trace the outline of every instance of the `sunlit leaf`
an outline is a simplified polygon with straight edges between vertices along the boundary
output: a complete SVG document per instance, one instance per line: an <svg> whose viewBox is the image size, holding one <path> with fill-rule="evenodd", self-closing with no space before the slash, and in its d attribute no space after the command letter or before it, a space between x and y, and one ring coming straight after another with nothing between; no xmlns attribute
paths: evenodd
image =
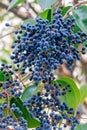
<svg viewBox="0 0 87 130"><path fill-rule="evenodd" d="M42 19L47 20L50 22L51 22L52 14L52 10L50 9L48 9L39 14L39 17L40 15Z"/></svg>
<svg viewBox="0 0 87 130"><path fill-rule="evenodd" d="M87 84L86 84L82 86L81 85L80 92L80 101L82 104L87 96Z"/></svg>
<svg viewBox="0 0 87 130"><path fill-rule="evenodd" d="M78 88L76 84L73 79L72 79L68 77L61 77L63 78L60 78L54 82L57 83L61 83L63 87L67 85L68 83L70 85L69 90L71 90L71 92L65 92L67 93L63 96L62 97L61 99L60 97L61 101L65 102L63 101L65 101L69 107L75 108L74 109L75 111L80 101L80 93Z"/></svg>
<svg viewBox="0 0 87 130"><path fill-rule="evenodd" d="M33 95L37 93L38 90L39 92L40 86L31 85L31 86L26 87L22 94L22 98L21 96L22 101L26 101L30 99Z"/></svg>
<svg viewBox="0 0 87 130"><path fill-rule="evenodd" d="M24 107L23 106L22 102L20 98L14 98L14 96L11 100L11 104L14 103L15 103L17 107L19 107L23 114L22 115L24 118L25 119L26 119L28 124L28 128L35 128L39 126L40 125L40 121L36 118L30 118L30 115L27 109ZM17 114L19 113L14 112L15 116L18 118L20 115Z"/></svg>
<svg viewBox="0 0 87 130"><path fill-rule="evenodd" d="M8 10L10 10L12 8L25 1L26 0L12 0L9 5Z"/></svg>
<svg viewBox="0 0 87 130"><path fill-rule="evenodd" d="M79 27L83 32L87 34L87 6L86 5L82 5L84 6L81 6L76 9L72 12L74 17L76 20L76 22Z"/></svg>
<svg viewBox="0 0 87 130"><path fill-rule="evenodd" d="M87 128L87 123L85 124L80 124L76 126L75 130L86 130Z"/></svg>

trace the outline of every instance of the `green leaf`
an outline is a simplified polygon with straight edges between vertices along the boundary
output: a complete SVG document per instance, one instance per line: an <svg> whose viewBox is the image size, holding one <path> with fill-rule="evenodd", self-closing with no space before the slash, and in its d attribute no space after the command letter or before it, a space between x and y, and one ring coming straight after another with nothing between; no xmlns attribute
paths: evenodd
<svg viewBox="0 0 87 130"><path fill-rule="evenodd" d="M76 20L76 22L79 27L83 32L87 34L87 6L86 5L82 5L84 6L81 6L76 9L72 12L74 17Z"/></svg>
<svg viewBox="0 0 87 130"><path fill-rule="evenodd" d="M75 127L75 130L86 130L87 128L87 123L85 124L80 124Z"/></svg>
<svg viewBox="0 0 87 130"><path fill-rule="evenodd" d="M10 50L8 50L4 48L3 47L3 51L7 54L10 54Z"/></svg>
<svg viewBox="0 0 87 130"><path fill-rule="evenodd" d="M26 20L25 19L24 24L30 23L31 25L35 25L36 24L36 20L31 18Z"/></svg>
<svg viewBox="0 0 87 130"><path fill-rule="evenodd" d="M12 80L12 76L11 75L7 76L6 77L0 69L0 82L4 82L3 83L8 79L6 78L11 78ZM4 103L4 102L6 99L5 98L1 98L0 101L0 103ZM0 87L0 91L4 90L2 89L4 88Z"/></svg>
<svg viewBox="0 0 87 130"><path fill-rule="evenodd" d="M83 85L80 89L80 102L83 103L85 98L87 97L87 84Z"/></svg>
<svg viewBox="0 0 87 130"><path fill-rule="evenodd" d="M0 71L0 81L5 81L5 77L2 71Z"/></svg>
<svg viewBox="0 0 87 130"><path fill-rule="evenodd" d="M40 5L42 10L44 10L48 8L55 3L55 0L37 0L38 4Z"/></svg>
<svg viewBox="0 0 87 130"><path fill-rule="evenodd" d="M5 81L5 77L2 71L0 69L0 81L3 82ZM6 99L2 98L0 99L0 103L2 103L3 104L5 100ZM2 90L2 86L0 89L0 93Z"/></svg>
<svg viewBox="0 0 87 130"><path fill-rule="evenodd" d="M22 98L21 96L22 101L26 101L30 99L33 95L37 93L38 90L39 92L40 86L30 85L32 86L30 86L26 88L25 89L22 94Z"/></svg>
<svg viewBox="0 0 87 130"><path fill-rule="evenodd" d="M6 81L8 77L9 78L12 79L12 76L11 75L7 76L4 75L2 71L0 71L0 81Z"/></svg>
<svg viewBox="0 0 87 130"><path fill-rule="evenodd" d="M72 9L72 6L67 6L62 8L62 12L61 13L63 17L71 7ZM76 25L73 29L73 32L76 33L79 31L81 31L79 27L77 25L76 23ZM68 15L68 16L65 20L68 18L72 18L72 15ZM74 45L77 46L79 45Z"/></svg>
<svg viewBox="0 0 87 130"><path fill-rule="evenodd" d="M5 76L1 70L0 71L0 81L4 82L4 81L8 80L6 79L8 78L12 79L12 76L11 75ZM7 71L7 73L8 73L8 72Z"/></svg>
<svg viewBox="0 0 87 130"><path fill-rule="evenodd" d="M0 59L2 61L0 62L7 64L7 60L3 58Z"/></svg>
<svg viewBox="0 0 87 130"><path fill-rule="evenodd" d="M0 102L2 105L6 100L8 98L4 99L6 98L2 98L1 97Z"/></svg>
<svg viewBox="0 0 87 130"><path fill-rule="evenodd" d="M50 22L51 22L52 14L52 10L50 9L48 9L46 10L39 14L39 15L42 19L47 20Z"/></svg>
<svg viewBox="0 0 87 130"><path fill-rule="evenodd" d="M10 4L9 5L8 10L9 10L14 7L23 2L25 1L23 0L12 0Z"/></svg>
<svg viewBox="0 0 87 130"><path fill-rule="evenodd" d="M75 111L80 101L80 93L78 88L76 84L73 79L72 79L68 77L63 77L53 82L57 83L61 83L63 87L68 84L70 84L69 90L71 90L71 92L67 92L66 95L62 96L62 98L60 98L64 103L64 100L71 109L71 107L74 108Z"/></svg>
<svg viewBox="0 0 87 130"><path fill-rule="evenodd" d="M69 9L73 7L71 6L65 6L67 7L62 7L62 12L61 13L63 17ZM73 29L73 32L76 33L79 31L81 31L81 30L77 25L76 23L76 25ZM65 19L69 18L72 18L72 15L68 15L69 16Z"/></svg>
<svg viewBox="0 0 87 130"><path fill-rule="evenodd" d="M15 103L17 107L19 107L23 114L22 115L27 121L28 125L28 128L35 128L39 126L40 126L40 121L36 118L30 118L30 117L29 113L27 109L23 107L22 102L20 98L15 98L13 97L10 102L11 104L14 103ZM21 115L19 115L18 114L14 112L14 113L17 118Z"/></svg>
<svg viewBox="0 0 87 130"><path fill-rule="evenodd" d="M63 7L62 12L61 13L63 17L66 13L72 6L65 6L67 7Z"/></svg>

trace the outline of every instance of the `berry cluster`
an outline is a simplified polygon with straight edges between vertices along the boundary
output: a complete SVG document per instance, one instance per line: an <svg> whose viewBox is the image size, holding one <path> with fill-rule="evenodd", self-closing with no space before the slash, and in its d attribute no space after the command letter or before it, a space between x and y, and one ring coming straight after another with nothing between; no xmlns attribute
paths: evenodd
<svg viewBox="0 0 87 130"><path fill-rule="evenodd" d="M75 25L74 21L76 21L72 18L68 18L65 22L63 19L61 13L60 15L60 10L59 10L54 13L54 16L50 25L49 25L47 20L42 20L41 18L37 18L36 21L37 23L34 25L33 26L28 23L25 25L21 25L19 30L16 30L15 33L17 35L17 39L14 42L16 43L12 45L12 48L15 48L11 57L12 60L13 58L14 63L17 64L22 63L22 73L24 74L27 67L32 74L30 78L30 80L34 80L35 84L39 84L38 83L41 79L43 83L48 82L49 82L49 78L51 77L51 80L55 78L54 77L52 73L53 70L57 69L59 64L64 64L62 63L66 62L69 69L73 68L72 67L72 65L75 61L76 60L80 60L80 52L76 49L75 45L81 44L82 43L87 40L87 36L82 32L79 31L76 33L73 32ZM86 47L82 47L82 53L85 54Z"/></svg>
<svg viewBox="0 0 87 130"><path fill-rule="evenodd" d="M3 80L5 81L1 82L0 83L0 87L1 89L0 94L0 98L6 98L8 95L8 93L11 97L11 95L15 97L19 97L21 94L22 86L20 82L19 83L19 79L18 79L16 74L14 74L16 73L12 71L12 67L13 66L9 65L2 64L2 67L0 67L0 73L3 74Z"/></svg>
<svg viewBox="0 0 87 130"><path fill-rule="evenodd" d="M22 111L13 103L11 106L11 101L10 103L12 97L20 97L23 86L22 88L21 82L19 82L19 80L15 74L16 73L12 71L12 66L10 65L1 64L3 65L0 68L0 77L1 75L0 79L1 77L0 82L0 101L1 99L0 106L0 129L3 130L9 130L10 128L14 130L27 130L27 122L22 116ZM15 112L20 115L18 118L15 116L14 112Z"/></svg>
<svg viewBox="0 0 87 130"><path fill-rule="evenodd" d="M78 51L76 47L74 47L80 44L81 44L87 40L87 36L82 32L78 31L77 33L74 33L75 21L73 18L68 18L65 22L60 13L60 8L58 11L54 12L53 17L53 18L50 24L49 25L48 20L42 20L41 18L37 18L36 20L36 24L31 26L28 22L26 25L21 25L19 30L15 30L15 35L16 33L17 37L12 46L14 50L12 53L11 58L17 66L13 73L12 68L13 67L8 65L2 64L0 70L4 75L4 81L0 83L0 98L4 98L8 99L8 101L3 103L4 104L0 104L0 128L5 129L3 130L8 130L8 127L12 126L14 130L27 130L27 122L22 116L22 112L18 106L14 103L10 104L9 100L13 97L20 97L22 91L23 85L23 83L21 79L19 79L17 74L21 71L20 74L24 74L22 75L23 77L26 72L26 70L30 73L30 77L27 77L31 80L37 85L40 81L42 81L42 85L41 92L37 92L37 95L33 95L32 98L25 102L23 102L23 107L27 107L27 109L29 109L31 119L32 118L38 118L41 122L41 123L40 127L36 128L36 130L61 130L69 125L70 127L71 125L71 130L74 130L75 126L79 123L77 118L78 112L76 116L74 116L74 112L73 108L69 108L65 102L61 102L60 100L62 96L65 96L67 92L71 92L70 87L70 85L62 86L62 84L54 83L53 81L55 78L53 73L54 72L52 71L57 69L59 64L61 64L66 63L69 70L70 69L71 69L73 64L76 60L80 60L80 53L85 54L86 49L87 45L83 46L81 51ZM14 113L21 116L17 118ZM8 111L7 112L4 116L4 110ZM61 128L58 127L61 125ZM8 23L7 26L9 26Z"/></svg>
<svg viewBox="0 0 87 130"><path fill-rule="evenodd" d="M62 127L65 128L69 125L70 127L71 125L71 130L74 130L74 127L79 123L76 117L74 117L74 112L73 108L69 108L65 102L60 102L60 97L66 94L66 92L71 92L70 89L70 85L67 84L67 85L63 87L62 84L56 84L52 85L46 84L45 87L44 87L42 92L38 92L37 95L33 95L31 99L23 103L24 108L25 107L28 107L30 112L30 115L33 119L34 117L38 118L41 122L41 126L38 128L35 129L38 130L56 130L58 126L58 124L62 124Z"/></svg>
<svg viewBox="0 0 87 130"><path fill-rule="evenodd" d="M5 101L2 105L0 102L0 129L3 130L10 130L8 129L17 130L27 130L27 124L26 120L22 117L20 115L20 118L16 118L13 112L12 113L13 107L11 108L9 109L9 113L5 113L5 110L8 111L8 103ZM22 114L21 111L19 111L19 108L15 106L14 110L17 112L19 112ZM14 104L12 104L12 106L16 105Z"/></svg>

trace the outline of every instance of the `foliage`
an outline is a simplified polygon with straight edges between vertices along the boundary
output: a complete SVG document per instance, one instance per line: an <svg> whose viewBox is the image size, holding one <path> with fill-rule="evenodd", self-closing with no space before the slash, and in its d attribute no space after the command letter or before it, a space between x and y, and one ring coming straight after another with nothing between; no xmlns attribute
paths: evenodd
<svg viewBox="0 0 87 130"><path fill-rule="evenodd" d="M23 117L27 120L28 126L28 128L35 128L39 126L40 125L40 121L34 118L30 118L30 116L29 111L25 108L23 106L22 102L20 98L13 98L15 97L11 98L10 104L11 106L14 102L19 109L20 107L20 109L22 112ZM21 116L17 114L19 113L14 112L14 113L17 118ZM32 122L33 122L33 123L32 124Z"/></svg>
<svg viewBox="0 0 87 130"><path fill-rule="evenodd" d="M23 91L22 98L21 96L22 101L29 101L27 100L31 99L32 96L38 92L41 87L39 86L32 85L30 86L24 89L26 90Z"/></svg>
<svg viewBox="0 0 87 130"><path fill-rule="evenodd" d="M62 101L63 99L63 103L65 101L69 107L75 108L74 109L75 111L80 101L80 92L77 86L73 80L71 78L67 77L64 77L60 78L57 80L53 82L62 83L64 86L68 84L70 85L69 90L70 91L72 92L70 93L67 92L61 99ZM70 99L71 99L71 100L70 101Z"/></svg>
<svg viewBox="0 0 87 130"><path fill-rule="evenodd" d="M25 1L23 0L12 0L8 8L8 10L9 10L14 7L23 2Z"/></svg>
<svg viewBox="0 0 87 130"><path fill-rule="evenodd" d="M76 130L85 130L87 128L87 124L82 124L84 125L79 124L81 125L77 125L75 129Z"/></svg>
<svg viewBox="0 0 87 130"><path fill-rule="evenodd" d="M86 15L87 11L87 6L85 5L83 6L81 6L76 9L73 11L73 15L75 18L77 23L81 30L87 34L87 29L86 31L87 25L87 21L86 23L87 19Z"/></svg>
<svg viewBox="0 0 87 130"><path fill-rule="evenodd" d="M86 84L82 86L81 85L80 92L80 96L81 94L80 99L80 101L82 104L87 96L87 84Z"/></svg>

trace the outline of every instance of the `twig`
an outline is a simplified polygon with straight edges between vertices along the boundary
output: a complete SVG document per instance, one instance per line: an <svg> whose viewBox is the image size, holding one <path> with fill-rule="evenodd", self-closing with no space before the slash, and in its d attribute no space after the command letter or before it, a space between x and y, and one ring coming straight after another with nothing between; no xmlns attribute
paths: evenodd
<svg viewBox="0 0 87 130"><path fill-rule="evenodd" d="M72 4L74 5L78 3L79 0L72 0Z"/></svg>
<svg viewBox="0 0 87 130"><path fill-rule="evenodd" d="M10 96L8 92L6 91L2 91L2 94L6 94L7 96L8 101L8 105L6 109L6 115L8 115L10 108Z"/></svg>
<svg viewBox="0 0 87 130"><path fill-rule="evenodd" d="M19 10L18 8L15 8L8 10L13 13L20 18L24 20L28 18L28 14L26 13L24 13L20 11ZM7 11L8 7L6 4L5 4L1 2L0 3L0 9L6 9Z"/></svg>
<svg viewBox="0 0 87 130"><path fill-rule="evenodd" d="M10 108L10 97L8 93L6 92L8 99L8 103L7 114L7 116Z"/></svg>
<svg viewBox="0 0 87 130"><path fill-rule="evenodd" d="M29 5L30 7L34 12L34 13L38 14L39 13L32 5L32 4Z"/></svg>
<svg viewBox="0 0 87 130"><path fill-rule="evenodd" d="M66 19L69 14L71 12L76 8L83 4L87 4L87 1L84 1L80 2L72 7L71 9L67 11L63 18L65 19L65 17Z"/></svg>
<svg viewBox="0 0 87 130"><path fill-rule="evenodd" d="M1 39L15 32L13 31L11 32L10 32L2 36L0 36L0 40Z"/></svg>
<svg viewBox="0 0 87 130"><path fill-rule="evenodd" d="M33 81L26 83L25 86L29 86L32 85Z"/></svg>
<svg viewBox="0 0 87 130"><path fill-rule="evenodd" d="M32 74L30 73L27 74L21 79L24 80Z"/></svg>
<svg viewBox="0 0 87 130"><path fill-rule="evenodd" d="M2 81L0 81L0 84L4 84L4 82Z"/></svg>
<svg viewBox="0 0 87 130"><path fill-rule="evenodd" d="M16 121L17 123L18 121L18 120L12 110L10 108L10 111Z"/></svg>
<svg viewBox="0 0 87 130"><path fill-rule="evenodd" d="M80 119L86 119L87 121L87 118L80 117L82 118Z"/></svg>
<svg viewBox="0 0 87 130"><path fill-rule="evenodd" d="M19 80L22 84L25 89L26 86L19 75L17 75L14 73L15 76L18 80L19 78Z"/></svg>
<svg viewBox="0 0 87 130"><path fill-rule="evenodd" d="M33 18L33 17L30 12L30 5L27 0L25 0L25 2L24 6L27 12L28 16L29 17Z"/></svg>
<svg viewBox="0 0 87 130"><path fill-rule="evenodd" d="M57 4L56 3L57 10L62 4L62 0L59 0Z"/></svg>

